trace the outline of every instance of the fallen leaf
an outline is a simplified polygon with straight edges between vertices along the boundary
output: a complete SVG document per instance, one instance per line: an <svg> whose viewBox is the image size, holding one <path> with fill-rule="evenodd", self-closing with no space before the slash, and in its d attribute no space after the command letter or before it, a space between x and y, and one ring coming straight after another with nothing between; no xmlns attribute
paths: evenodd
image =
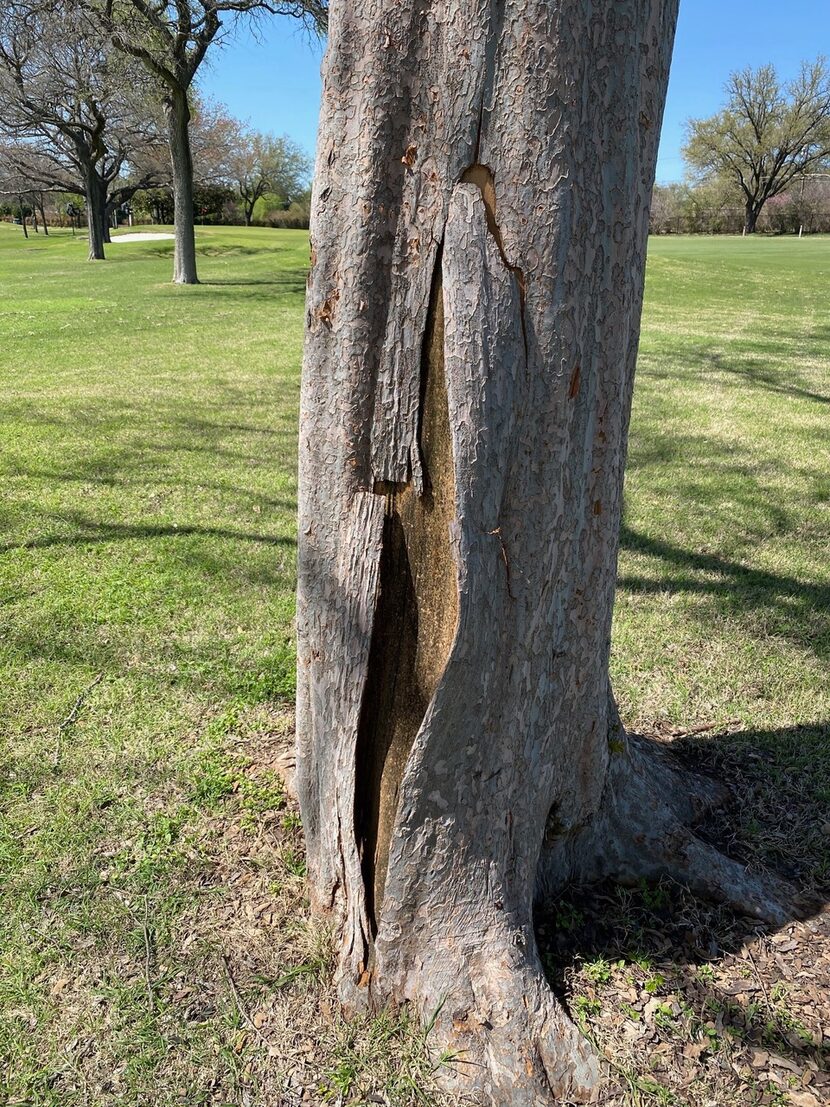
<svg viewBox="0 0 830 1107"><path fill-rule="evenodd" d="M50 990L50 996L59 996L66 987L71 982L71 978L66 976L61 976L55 981Z"/></svg>
<svg viewBox="0 0 830 1107"><path fill-rule="evenodd" d="M814 1094L808 1091L789 1091L788 1094L789 1103L794 1107L821 1107L820 1102Z"/></svg>

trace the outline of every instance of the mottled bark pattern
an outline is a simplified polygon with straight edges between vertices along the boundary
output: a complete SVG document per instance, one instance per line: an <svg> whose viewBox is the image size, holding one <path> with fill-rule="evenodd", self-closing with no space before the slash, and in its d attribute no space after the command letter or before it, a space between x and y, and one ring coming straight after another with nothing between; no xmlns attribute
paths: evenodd
<svg viewBox="0 0 830 1107"><path fill-rule="evenodd" d="M175 217L174 266L174 283L185 284L198 284L196 256L194 216L193 168L189 129L191 114L186 92L171 89L165 98L164 109L167 120L171 158Z"/></svg>
<svg viewBox="0 0 830 1107"><path fill-rule="evenodd" d="M299 601L298 779L315 901L330 914L340 941L340 993L349 1004L410 1000L427 1017L437 1010L436 1043L454 1050L463 1062L445 1069L447 1080L493 1104L542 1105L556 1097L591 1098L598 1064L544 982L532 931L533 897L577 876L656 874L711 868L666 795L657 820L645 823L644 798L670 778L630 749L608 693L608 661L624 462L640 318L649 204L678 0L333 0L318 154L301 412ZM677 844L652 851L641 865L642 841Z"/></svg>

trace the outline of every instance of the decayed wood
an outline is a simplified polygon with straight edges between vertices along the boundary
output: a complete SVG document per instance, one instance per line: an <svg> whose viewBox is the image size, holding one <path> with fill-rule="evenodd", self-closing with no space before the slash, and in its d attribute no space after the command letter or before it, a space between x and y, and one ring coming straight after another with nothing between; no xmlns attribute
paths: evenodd
<svg viewBox="0 0 830 1107"><path fill-rule="evenodd" d="M339 984L347 1004L410 1000L427 1016L438 1010L435 1037L463 1059L445 1075L493 1104L547 1105L553 1096L591 1098L598 1078L597 1062L545 984L533 936L533 897L581 875L675 872L694 882L712 860L681 827L690 806L667 796L649 834L643 837L645 798L670 780L660 767L645 766L620 727L607 680L625 451L641 308L648 212L677 6L676 0L360 0L332 3L316 176L301 413L298 638L298 786L307 838L312 891L340 938ZM723 865L715 883L762 914L772 904ZM637 850L671 828L677 848Z"/></svg>

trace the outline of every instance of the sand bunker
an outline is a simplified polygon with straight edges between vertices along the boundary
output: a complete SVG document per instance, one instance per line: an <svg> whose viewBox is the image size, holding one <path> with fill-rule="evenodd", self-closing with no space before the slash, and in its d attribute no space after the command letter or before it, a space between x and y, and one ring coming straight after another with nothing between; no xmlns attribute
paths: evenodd
<svg viewBox="0 0 830 1107"><path fill-rule="evenodd" d="M175 236L171 233L153 232L135 232L137 233L117 234L112 237L112 242L150 241L173 240Z"/></svg>

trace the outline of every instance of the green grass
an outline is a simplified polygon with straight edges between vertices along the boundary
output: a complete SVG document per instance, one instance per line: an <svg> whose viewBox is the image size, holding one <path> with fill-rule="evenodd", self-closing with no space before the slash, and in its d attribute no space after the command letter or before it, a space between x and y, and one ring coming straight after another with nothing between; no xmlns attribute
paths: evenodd
<svg viewBox="0 0 830 1107"><path fill-rule="evenodd" d="M201 287L170 285L171 243L114 243L105 264L87 264L83 241L65 233L23 241L18 229L0 223L0 347L3 353L0 534L0 696L3 734L0 809L0 1103L69 1107L84 1104L215 1104L276 1101L287 1053L304 1059L302 1080L317 1103L381 1089L393 1104L415 1102L431 1079L418 1048L388 1019L349 1029L326 1011L327 938L306 920L300 823L280 784L279 770L292 725L296 427L307 238L301 231L199 229ZM704 753L744 772L746 755L760 753L765 788L806 790L803 805L830 800L827 729L830 712L830 482L827 290L830 240L654 240L629 465L613 670L626 721L649 731L712 726ZM769 860L803 853L812 886L829 877L817 827L797 821L797 843L760 798L740 831Z"/></svg>
<svg viewBox="0 0 830 1107"><path fill-rule="evenodd" d="M632 426L616 637L615 678L628 718L647 723L662 719L681 726L707 721L771 728L830 719L830 619L830 561L827 556L830 531L830 358L826 291L830 277L830 239L672 239L651 240L646 308Z"/></svg>

